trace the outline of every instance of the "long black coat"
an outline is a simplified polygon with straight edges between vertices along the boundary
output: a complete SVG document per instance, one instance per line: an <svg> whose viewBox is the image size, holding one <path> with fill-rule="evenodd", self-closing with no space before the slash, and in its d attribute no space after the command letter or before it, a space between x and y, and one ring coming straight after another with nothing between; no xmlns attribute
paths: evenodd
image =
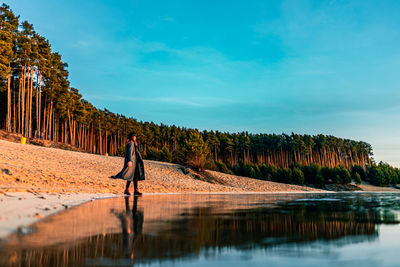
<svg viewBox="0 0 400 267"><path fill-rule="evenodd" d="M140 181L145 179L144 163L142 157L140 153L136 147L133 141L131 141L126 145L125 150L125 158L124 165L123 169L115 176L111 178L118 178L123 179L129 181L133 181L135 178ZM129 162L132 161L132 166L128 168L128 162Z"/></svg>

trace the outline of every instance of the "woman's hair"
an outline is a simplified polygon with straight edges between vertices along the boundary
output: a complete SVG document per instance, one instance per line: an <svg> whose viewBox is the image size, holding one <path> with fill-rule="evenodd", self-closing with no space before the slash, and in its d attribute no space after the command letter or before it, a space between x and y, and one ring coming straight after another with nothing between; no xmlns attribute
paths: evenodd
<svg viewBox="0 0 400 267"><path fill-rule="evenodd" d="M133 137L137 135L136 134L132 132L133 133L129 133L127 137L129 141L130 140L133 140Z"/></svg>

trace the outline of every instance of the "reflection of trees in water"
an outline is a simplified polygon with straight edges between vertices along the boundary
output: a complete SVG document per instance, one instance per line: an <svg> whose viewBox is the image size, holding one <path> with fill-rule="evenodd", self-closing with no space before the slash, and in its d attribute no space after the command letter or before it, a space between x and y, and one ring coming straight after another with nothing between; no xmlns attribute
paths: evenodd
<svg viewBox="0 0 400 267"><path fill-rule="evenodd" d="M123 244L123 238L122 234L106 234L85 238L80 240L78 245L73 244L73 245L68 244L41 248L30 248L26 249L14 248L8 248L8 251L0 251L0 266L69 266L87 266L84 261L89 258L104 257L118 258L123 257L121 251L117 251L112 247L116 244Z"/></svg>
<svg viewBox="0 0 400 267"><path fill-rule="evenodd" d="M125 212L116 215L121 219L122 233L96 236L81 240L79 245L67 245L48 248L28 249L16 249L12 252L0 252L1 265L6 258L6 265L25 265L29 262L30 266L81 266L85 265L85 260L97 258L115 260L126 259L126 264L130 265L129 253L134 254L135 259L142 260L177 258L196 256L202 249L232 247L239 249L248 249L255 248L268 249L279 245L292 243L303 244L317 240L334 240L340 238L341 244L345 243L360 242L377 238L378 234L376 225L384 223L398 223L396 215L388 210L378 208L368 204L355 201L333 201L329 202L309 201L294 201L276 208L259 208L220 213L209 207L191 209L178 218L162 224L162 228L156 233L151 234L141 233L143 218L143 213L138 213L134 206L132 212L128 207Z"/></svg>
<svg viewBox="0 0 400 267"><path fill-rule="evenodd" d="M178 257L196 254L203 248L211 248L234 247L238 249L264 248L265 249L285 243L304 243L317 240L331 240L346 237L357 236L357 242L374 239L378 236L375 223L355 221L353 212L346 215L337 213L330 214L328 219L322 214L311 212L304 206L289 211L280 209L273 210L267 209L257 209L249 211L239 211L228 214L214 214L207 208L193 210L184 218L171 222L168 228L159 232L156 237L146 235L142 244L138 244L141 248L141 258L161 258ZM345 242L351 243L354 239L348 238ZM329 220L334 217L340 217L340 220Z"/></svg>

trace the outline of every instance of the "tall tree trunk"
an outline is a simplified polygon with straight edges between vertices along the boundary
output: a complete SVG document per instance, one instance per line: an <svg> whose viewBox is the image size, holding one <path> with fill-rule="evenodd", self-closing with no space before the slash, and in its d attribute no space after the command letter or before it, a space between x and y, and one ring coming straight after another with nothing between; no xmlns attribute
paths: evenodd
<svg viewBox="0 0 400 267"><path fill-rule="evenodd" d="M39 137L40 135L40 111L39 98L40 100L39 91L39 85L41 81L40 80L40 74L39 72L37 77L36 92L36 96L35 94L36 100L35 102L36 106L36 129L37 133L35 137Z"/></svg>
<svg viewBox="0 0 400 267"><path fill-rule="evenodd" d="M25 126L24 136L29 137L29 104L30 94L29 96L30 91L29 90L30 86L29 81L30 83L30 68L29 66L26 68L25 77L24 89L25 93L25 121L24 128Z"/></svg>
<svg viewBox="0 0 400 267"><path fill-rule="evenodd" d="M41 101L42 97L41 90L41 82L39 84L39 103L38 107L39 105L38 116L38 124L37 129L40 131L41 131L41 116L42 112L41 108L42 110ZM42 133L43 132L39 132L39 136L43 135L42 134ZM40 79L41 81L41 76L40 75Z"/></svg>
<svg viewBox="0 0 400 267"><path fill-rule="evenodd" d="M103 150L102 152L102 140L101 129L100 120L98 121L99 125L99 136L98 134L99 140L98 139L99 143L98 141L99 146L99 154L102 154Z"/></svg>
<svg viewBox="0 0 400 267"><path fill-rule="evenodd" d="M18 128L17 132L20 133L21 125L21 78L19 79L18 88Z"/></svg>
<svg viewBox="0 0 400 267"><path fill-rule="evenodd" d="M65 134L64 125L64 120L63 123L61 125L61 143L65 143L65 135L64 132Z"/></svg>
<svg viewBox="0 0 400 267"><path fill-rule="evenodd" d="M90 141L90 146L91 144L90 150L91 148L91 153L95 153L95 149L94 134L94 123L92 123L91 126Z"/></svg>
<svg viewBox="0 0 400 267"><path fill-rule="evenodd" d="M115 157L118 148L117 141L117 135L114 135L114 149L113 154Z"/></svg>
<svg viewBox="0 0 400 267"><path fill-rule="evenodd" d="M53 121L52 119L53 115L52 117L53 111L53 101L50 102L49 117L49 129L48 131L50 136L49 139L52 140L53 140L52 131L52 121Z"/></svg>
<svg viewBox="0 0 400 267"><path fill-rule="evenodd" d="M29 105L29 121L28 126L29 130L28 131L29 137L32 137L32 109L33 103L32 105L33 93L33 80L34 70L32 66L31 70L30 85L29 92L30 90L29 96L30 94Z"/></svg>
<svg viewBox="0 0 400 267"><path fill-rule="evenodd" d="M75 147L76 143L76 122L77 121L73 120L73 132L72 136L73 140L72 142Z"/></svg>
<svg viewBox="0 0 400 267"><path fill-rule="evenodd" d="M82 147L86 152L86 127L85 123L82 123Z"/></svg>
<svg viewBox="0 0 400 267"><path fill-rule="evenodd" d="M81 128L79 123L77 123L77 142L76 146L80 148L81 140Z"/></svg>
<svg viewBox="0 0 400 267"><path fill-rule="evenodd" d="M43 135L43 139L46 139L47 132L46 131L47 128L46 127L47 108L48 103L47 98L47 93L45 96L44 108L43 115L43 121L41 125L42 126L41 133Z"/></svg>
<svg viewBox="0 0 400 267"><path fill-rule="evenodd" d="M50 104L48 100L47 103L45 111L46 112L44 116L45 116L45 128L44 132L45 136L45 139L48 140L49 135L48 130L49 132L49 120Z"/></svg>
<svg viewBox="0 0 400 267"><path fill-rule="evenodd" d="M10 73L7 78L7 108L6 125L6 130L9 132L11 132L11 73Z"/></svg>
<svg viewBox="0 0 400 267"><path fill-rule="evenodd" d="M21 93L21 128L20 132L23 136L24 134L25 126L24 128L25 120L25 67L22 68L21 79L21 89L20 87Z"/></svg>
<svg viewBox="0 0 400 267"><path fill-rule="evenodd" d="M72 129L73 131L71 123L71 118L70 113L68 108L67 112L68 120L69 127L70 139L70 144L73 145L73 138Z"/></svg>
<svg viewBox="0 0 400 267"><path fill-rule="evenodd" d="M53 115L52 113L53 121L53 141L56 142L58 141L57 136L58 138L57 129L58 131L57 124L58 126L57 121L57 115L54 110L55 109L52 109Z"/></svg>
<svg viewBox="0 0 400 267"><path fill-rule="evenodd" d="M104 149L105 153L108 153L108 149L106 148L108 148L108 144L106 143L108 143L107 128L105 130L105 151Z"/></svg>
<svg viewBox="0 0 400 267"><path fill-rule="evenodd" d="M13 82L13 89L14 87L13 94L13 133L16 133L16 107L15 94L16 96L15 89L15 82Z"/></svg>
<svg viewBox="0 0 400 267"><path fill-rule="evenodd" d="M68 129L67 124L67 120L64 120L64 130L63 134L64 138L64 143L67 144L68 142L68 131L67 131Z"/></svg>

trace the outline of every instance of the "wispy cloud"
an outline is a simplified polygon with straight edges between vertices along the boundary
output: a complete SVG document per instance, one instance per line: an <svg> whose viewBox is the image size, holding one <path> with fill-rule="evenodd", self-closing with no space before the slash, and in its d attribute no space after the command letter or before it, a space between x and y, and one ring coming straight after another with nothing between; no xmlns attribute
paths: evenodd
<svg viewBox="0 0 400 267"><path fill-rule="evenodd" d="M231 99L227 98L200 97L137 97L117 95L89 95L90 98L98 100L103 100L121 102L136 102L147 103L164 104L168 104L179 105L185 107L203 108L214 107L229 104L235 103L235 101Z"/></svg>
<svg viewBox="0 0 400 267"><path fill-rule="evenodd" d="M394 95L391 89L386 95L383 90L376 91L373 82L362 81L355 85L347 80L354 78L354 74L349 73L346 69L338 70L336 66L331 66L330 57L318 56L303 58L288 58L276 65L274 70L252 60L232 60L216 49L207 47L190 47L177 49L160 42L145 42L139 39L135 39L119 45L118 49L128 55L117 60L125 61L124 68L114 63L107 64L102 57L102 64L98 65L103 73L108 74L110 69L108 65L114 68L116 79L123 79L124 83L130 85L120 90L117 96L105 94L89 95L90 98L105 101L141 101L149 103L175 104L181 106L203 108L240 103L250 103L246 108L252 110L257 114L261 112L262 116L274 110L286 114L330 114L335 113L385 109L396 106L400 98L400 93ZM169 55L166 62L152 61L144 61L140 58L159 52L165 53ZM147 97L150 91L155 97ZM134 94L136 97L125 97ZM115 60L114 56L109 60Z"/></svg>
<svg viewBox="0 0 400 267"><path fill-rule="evenodd" d="M90 47L91 46L91 42L86 40L81 40L77 41L77 42L73 44L73 47L81 49L86 49Z"/></svg>
<svg viewBox="0 0 400 267"><path fill-rule="evenodd" d="M165 24L171 23L175 22L175 19L173 17L166 15L161 15L163 16L158 16L157 18L150 20L146 20L144 23L144 24L147 28L152 29L165 26Z"/></svg>
<svg viewBox="0 0 400 267"><path fill-rule="evenodd" d="M254 33L261 38L267 37L273 35L280 39L292 55L313 55L331 53L339 53L350 52L355 55L362 49L366 49L374 46L378 44L384 45L389 40L398 40L400 36L396 24L390 16L385 17L368 15L366 16L358 15L357 12L368 14L373 11L367 1L342 1L338 5L337 1L323 2L317 5L312 3L312 1L298 1L286 0L281 2L280 17L274 20L262 21L253 26Z"/></svg>
<svg viewBox="0 0 400 267"><path fill-rule="evenodd" d="M162 15L159 19L162 21L169 22L173 22L176 20L172 17L167 15L163 16Z"/></svg>

